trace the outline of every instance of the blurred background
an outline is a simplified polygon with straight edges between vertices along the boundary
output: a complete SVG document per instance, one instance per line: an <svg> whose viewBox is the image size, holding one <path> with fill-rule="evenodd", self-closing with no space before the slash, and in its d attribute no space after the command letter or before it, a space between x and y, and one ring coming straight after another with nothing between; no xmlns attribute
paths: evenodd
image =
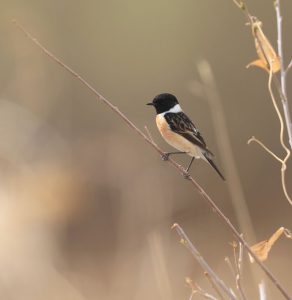
<svg viewBox="0 0 292 300"><path fill-rule="evenodd" d="M97 90L116 105L141 129L146 125L157 143L167 151L172 150L160 137L155 126L153 109L144 105L160 92L169 92L176 95L205 138L209 147L216 155L216 162L228 180L224 183L205 162L195 161L191 173L251 244L266 239L280 226L292 229L292 208L285 199L281 188L279 164L255 144L247 145L247 140L254 135L280 155L284 155L279 143L279 125L267 88L267 75L263 70L244 67L257 57L251 32L242 13L231 1L177 1L156 0L142 1L68 1L12 1L1 0L0 17L1 54L0 59L0 255L0 298L5 300L88 299L188 299L190 292L183 279L188 276L208 291L213 292L195 260L181 244L171 225L178 222L220 277L234 287L234 278L223 259L227 256L232 258L232 234L191 186L153 150L102 103L69 74L45 56L10 21L16 18L49 49L87 79ZM292 295L291 276L291 241L283 238L272 249L267 265ZM251 12L263 22L265 33L276 48L276 25L273 1L255 0L247 2ZM245 254L243 281L250 299L257 299L256 281L263 278L268 285L270 299L281 299L280 294L257 267L251 268ZM286 62L292 57L292 2L282 1L283 6L284 50ZM204 58L212 68L217 88L216 102L208 101L198 64ZM290 160L287 173L287 187L291 194L292 165ZM291 73L288 77L288 92L292 102ZM184 167L189 161L189 157L176 157ZM223 126L216 118L218 111L223 119ZM226 150L226 133L231 149Z"/></svg>

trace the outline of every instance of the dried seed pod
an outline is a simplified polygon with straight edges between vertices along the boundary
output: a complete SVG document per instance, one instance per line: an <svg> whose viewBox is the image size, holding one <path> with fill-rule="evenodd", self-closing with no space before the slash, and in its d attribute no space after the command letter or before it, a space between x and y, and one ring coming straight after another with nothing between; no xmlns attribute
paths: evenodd
<svg viewBox="0 0 292 300"><path fill-rule="evenodd" d="M259 59L256 60L247 65L247 67L254 66L260 67L268 72L270 72L271 68L273 73L277 73L280 69L280 59L273 47L263 32L262 27L262 22L261 22L255 17L251 17L250 19L251 23L251 27L253 36L254 36L256 52L257 52Z"/></svg>
<svg viewBox="0 0 292 300"><path fill-rule="evenodd" d="M281 227L267 240L262 241L252 246L251 249L256 255L260 261L265 261L268 257L268 255L271 249L274 244L283 233L285 233L285 236L287 236L285 232L286 231L288 231L283 227ZM254 260L250 255L249 257L251 262L252 262L253 264Z"/></svg>

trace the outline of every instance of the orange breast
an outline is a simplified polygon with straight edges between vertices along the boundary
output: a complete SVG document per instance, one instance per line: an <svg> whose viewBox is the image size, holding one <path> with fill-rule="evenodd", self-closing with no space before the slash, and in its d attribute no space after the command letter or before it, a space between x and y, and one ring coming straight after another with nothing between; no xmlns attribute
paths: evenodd
<svg viewBox="0 0 292 300"><path fill-rule="evenodd" d="M156 123L159 130L162 136L168 144L182 152L186 152L191 156L198 158L202 157L202 154L199 148L195 145L180 135L176 133L175 133L170 129L168 124L163 116L157 114L156 119Z"/></svg>

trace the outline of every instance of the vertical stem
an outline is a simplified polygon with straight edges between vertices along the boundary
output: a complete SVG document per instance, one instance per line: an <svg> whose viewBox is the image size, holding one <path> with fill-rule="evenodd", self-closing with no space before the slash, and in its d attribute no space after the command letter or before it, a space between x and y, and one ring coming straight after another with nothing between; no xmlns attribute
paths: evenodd
<svg viewBox="0 0 292 300"><path fill-rule="evenodd" d="M290 147L292 150L292 126L289 108L287 97L286 78L286 71L284 63L284 58L282 40L283 42L282 31L282 22L281 7L280 0L274 0L275 10L276 10L277 26L277 33L278 37L277 41L278 49L278 54L280 58L280 63L281 67L280 74L281 89L283 97L281 97L283 108L286 124L289 140Z"/></svg>
<svg viewBox="0 0 292 300"><path fill-rule="evenodd" d="M259 294L260 300L267 300L266 286L264 282L265 281L261 281L259 284Z"/></svg>

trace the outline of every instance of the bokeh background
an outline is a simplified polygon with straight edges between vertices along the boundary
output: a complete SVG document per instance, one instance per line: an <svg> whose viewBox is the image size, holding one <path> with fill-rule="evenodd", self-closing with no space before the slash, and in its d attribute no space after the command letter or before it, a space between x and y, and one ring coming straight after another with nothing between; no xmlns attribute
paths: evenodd
<svg viewBox="0 0 292 300"><path fill-rule="evenodd" d="M207 290L212 291L197 263L180 243L176 233L170 229L173 222L179 222L214 270L233 287L235 281L223 258L232 256L231 242L234 237L193 188L153 150L102 103L97 101L89 91L65 71L45 56L11 23L11 19L17 19L54 53L82 75L101 93L115 104L142 130L146 124L157 143L165 150L170 150L157 132L154 122L154 111L144 105L161 92L173 92L199 128L216 157L216 161L228 180L224 183L206 163L197 160L192 169L192 174L236 226L251 226L241 229L250 243L268 238L280 225L292 229L292 209L286 200L281 189L279 164L255 144L248 146L247 141L253 134L280 155L284 154L279 144L279 124L267 90L267 74L259 69L245 69L246 65L256 58L253 39L242 12L230 1L193 0L117 1L108 0L88 1L34 1L1 1L0 22L0 167L0 298L5 300L88 299L188 299L191 290L186 286L184 278L189 276ZM214 116L214 107L202 90L198 64L202 59L207 60L213 71L225 123L236 167L236 173L224 159L224 148L218 141L223 140ZM291 241L283 238L274 246L267 264L292 295L291 276ZM255 0L248 2L250 11L263 21L265 33L276 47L276 25L273 1ZM243 280L250 299L258 299L253 277L266 279L271 299L281 299L280 294L256 267L251 268L245 255ZM283 1L284 53L287 62L292 56L292 2ZM292 165L289 161L287 176L287 187L291 194ZM186 165L189 159L185 157L176 157L180 164ZM230 194L236 184L235 194L243 191L238 200ZM291 94L291 73L288 77L288 94Z"/></svg>

